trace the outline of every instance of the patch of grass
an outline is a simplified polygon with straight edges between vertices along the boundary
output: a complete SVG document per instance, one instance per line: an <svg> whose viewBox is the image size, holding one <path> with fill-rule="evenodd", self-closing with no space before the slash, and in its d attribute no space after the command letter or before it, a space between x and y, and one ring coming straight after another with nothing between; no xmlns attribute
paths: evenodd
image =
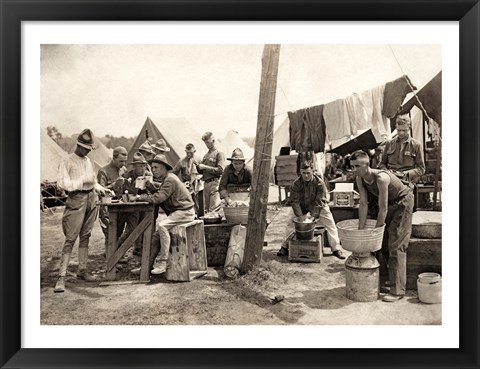
<svg viewBox="0 0 480 369"><path fill-rule="evenodd" d="M234 283L241 287L259 292L263 292L276 289L281 286L287 283L292 272L286 265L274 260L266 262L262 261L258 267L256 267L244 275L235 280Z"/></svg>

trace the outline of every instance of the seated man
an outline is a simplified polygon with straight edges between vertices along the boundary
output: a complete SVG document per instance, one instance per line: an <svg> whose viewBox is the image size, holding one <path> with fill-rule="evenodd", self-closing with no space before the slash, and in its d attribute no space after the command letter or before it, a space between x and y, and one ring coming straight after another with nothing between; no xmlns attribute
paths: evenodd
<svg viewBox="0 0 480 369"><path fill-rule="evenodd" d="M231 164L227 165L224 170L219 184L219 188L220 198L225 200L228 205L231 201L228 191L228 185L235 185L249 187L252 181L252 171L244 165L246 160L242 151L240 148L236 148L233 152L231 158L227 158L227 160L231 161Z"/></svg>
<svg viewBox="0 0 480 369"><path fill-rule="evenodd" d="M302 220L306 218L308 212L316 219L318 219L318 224L324 226L326 229L328 240L334 256L340 259L345 259L341 248L337 230L334 219L327 202L325 185L322 178L314 174L310 162L305 162L301 164L300 176L293 183L291 190L291 203L295 216ZM287 244L283 244L277 255L284 256L288 254Z"/></svg>
<svg viewBox="0 0 480 369"><path fill-rule="evenodd" d="M172 168L163 154L157 154L152 161L152 168L154 179L162 183L157 190L156 184L147 184L148 189L154 194L147 194L137 195L137 201L144 201L155 204L159 204L166 214L166 218L158 222L156 231L153 235L149 265L152 274L160 274L165 272L170 248L170 237L169 230L175 226L193 221L195 217L193 201L187 189L175 174L169 173ZM160 251L160 263L157 267L153 268L154 260ZM131 271L134 273L140 273L140 267Z"/></svg>
<svg viewBox="0 0 480 369"><path fill-rule="evenodd" d="M353 153L351 160L352 168L357 177L357 184L360 195L359 218L359 229L363 229L366 223L368 208L368 192L378 198L379 209L376 226L381 228L385 223L385 232L381 251L387 264L383 265L383 261L380 257L381 268L385 269L388 264L388 270L390 286L390 293L384 297L383 301L390 302L397 301L405 295L406 281L407 248L409 243L411 232L413 206L414 202L412 188L402 183L391 171L373 169L369 168L369 159L366 153L360 150Z"/></svg>
<svg viewBox="0 0 480 369"><path fill-rule="evenodd" d="M378 167L381 169L388 169L393 172L396 176L402 180L415 183L425 172L425 166L421 146L417 141L410 137L411 122L408 116L397 116L396 123L397 136L385 144L385 148L382 157L381 162Z"/></svg>

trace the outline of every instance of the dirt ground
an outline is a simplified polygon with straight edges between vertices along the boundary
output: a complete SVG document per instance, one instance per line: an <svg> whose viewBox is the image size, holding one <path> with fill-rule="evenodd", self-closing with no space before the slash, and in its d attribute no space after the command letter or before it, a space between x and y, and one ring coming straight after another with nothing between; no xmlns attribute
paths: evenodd
<svg viewBox="0 0 480 369"><path fill-rule="evenodd" d="M235 280L226 278L221 268L209 268L206 275L191 282L168 282L163 275L151 277L151 283L144 284L100 286L97 282L76 281L75 274L78 265L77 252L78 241L73 253L67 276L66 291L56 295L53 290L58 271L61 251L64 238L61 227L62 207L41 212L41 324L50 325L258 325L441 325L441 304L430 305L421 303L418 299L415 291L408 291L406 298L394 303L386 303L379 300L372 302L354 302L345 297L345 282L344 261L325 254L322 263L289 263L286 257L277 257L276 253L282 240L293 227L291 220L291 208L278 205L268 205L268 217L271 221L266 233L267 245L264 249L261 266L252 272ZM90 242L89 253L89 270L100 278L105 270L104 245L103 235L97 219ZM121 280L134 280L139 278L129 272L136 262L133 258L118 272ZM277 295L284 295L284 300L277 303L271 300Z"/></svg>

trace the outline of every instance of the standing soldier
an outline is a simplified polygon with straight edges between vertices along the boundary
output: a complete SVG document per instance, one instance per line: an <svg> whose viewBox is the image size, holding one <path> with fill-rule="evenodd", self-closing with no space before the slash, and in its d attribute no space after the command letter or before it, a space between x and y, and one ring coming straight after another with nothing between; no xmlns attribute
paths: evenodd
<svg viewBox="0 0 480 369"><path fill-rule="evenodd" d="M190 143L186 145L185 150L186 156L178 161L172 170L172 173L177 175L179 177L180 181L184 183L186 187L189 191L191 195L195 205L195 212L198 213L199 207L196 189L198 181L197 178L198 174L197 167L193 164L199 162L198 158L195 158L195 154L196 150L193 144Z"/></svg>
<svg viewBox="0 0 480 369"><path fill-rule="evenodd" d="M399 300L405 295L406 289L407 250L411 233L413 205L414 207L413 191L399 179L391 171L379 169L371 169L369 165L369 156L364 152L360 150L353 153L351 157L351 164L353 171L357 178L356 180L360 195L359 216L359 229L364 229L368 211L368 192L378 198L379 208L376 227L382 227L385 223L385 233L381 250L387 265L380 259L382 268L388 267L390 289L389 294L384 297L382 301L391 302Z"/></svg>
<svg viewBox="0 0 480 369"><path fill-rule="evenodd" d="M110 190L113 190L117 195L121 195L123 183L123 175L126 169L125 166L127 159L127 151L124 147L120 146L113 149L113 157L110 163L100 169L97 174L97 182L102 186ZM107 206L101 206L99 212L99 220L102 231L105 237L105 245L108 245L108 230L109 218ZM123 226L121 227L117 227L117 237L119 237L123 231ZM120 223L120 216L119 221Z"/></svg>
<svg viewBox="0 0 480 369"><path fill-rule="evenodd" d="M202 162L197 165L197 169L199 173L203 174L203 179L205 183L204 188L204 194L205 200L204 202L206 211L211 212L216 210L220 207L219 185L219 181L225 166L225 158L224 154L216 149L215 144L215 139L212 132L207 132L202 135L202 139L208 149L208 151L203 158Z"/></svg>
<svg viewBox="0 0 480 369"><path fill-rule="evenodd" d="M79 263L77 274L77 278L91 281L95 279L87 273L88 247L90 235L97 215L97 204L98 199L96 191L102 194L109 191L97 182L92 163L86 155L94 148L93 134L90 129L85 129L79 134L75 151L63 159L59 166L57 183L60 188L69 192L62 219L62 226L65 238L62 252L59 275L53 292L63 292L65 288L65 277L72 250L77 238L79 237L78 259Z"/></svg>

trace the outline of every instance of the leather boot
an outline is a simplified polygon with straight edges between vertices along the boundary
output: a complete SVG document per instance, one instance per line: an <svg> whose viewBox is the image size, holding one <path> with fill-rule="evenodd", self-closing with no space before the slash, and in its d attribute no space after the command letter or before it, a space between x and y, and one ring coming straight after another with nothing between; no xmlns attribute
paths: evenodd
<svg viewBox="0 0 480 369"><path fill-rule="evenodd" d="M79 247L78 252L79 261L79 265L77 273L77 279L82 279L86 281L96 281L95 277L92 276L88 274L87 269L88 252L88 248L86 247Z"/></svg>
<svg viewBox="0 0 480 369"><path fill-rule="evenodd" d="M69 263L71 254L71 251L67 252L63 252L61 257L61 261L59 271L59 276L65 277Z"/></svg>
<svg viewBox="0 0 480 369"><path fill-rule="evenodd" d="M77 274L77 279L81 279L85 281L92 282L97 281L97 279L93 276L88 273L86 269L78 269Z"/></svg>
<svg viewBox="0 0 480 369"><path fill-rule="evenodd" d="M65 277L63 276L59 276L57 280L56 284L54 288L54 291L55 293L64 292L65 288Z"/></svg>
<svg viewBox="0 0 480 369"><path fill-rule="evenodd" d="M78 269L81 270L86 270L87 268L88 252L88 248L86 247L79 247L78 250L78 254L79 264Z"/></svg>

